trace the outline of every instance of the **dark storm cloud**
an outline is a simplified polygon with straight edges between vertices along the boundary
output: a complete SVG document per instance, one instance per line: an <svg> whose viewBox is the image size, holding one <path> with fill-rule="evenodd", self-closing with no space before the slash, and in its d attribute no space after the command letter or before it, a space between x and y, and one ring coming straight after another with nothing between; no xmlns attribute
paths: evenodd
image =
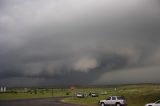
<svg viewBox="0 0 160 106"><path fill-rule="evenodd" d="M149 80L142 75L148 76L153 69L154 71L153 75L159 74L158 67L160 63L160 47L159 38L160 30L160 19L159 6L156 0L133 0L126 1L114 0L103 0L99 1L93 0L48 0L26 0L1 0L0 3L0 67L0 84L6 84L11 86L28 85L46 85L87 84L111 84L110 81L116 84L119 83L157 82L157 77ZM139 74L139 80L134 79L138 70L143 74ZM109 78L120 75L114 81ZM128 77L122 78L122 73L126 76L133 76L129 79ZM21 81L27 82L22 84Z"/></svg>

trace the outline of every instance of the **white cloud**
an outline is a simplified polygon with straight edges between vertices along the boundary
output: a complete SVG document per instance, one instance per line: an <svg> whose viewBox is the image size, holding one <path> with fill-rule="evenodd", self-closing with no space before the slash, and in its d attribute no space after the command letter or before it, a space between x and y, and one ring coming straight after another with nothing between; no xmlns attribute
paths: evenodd
<svg viewBox="0 0 160 106"><path fill-rule="evenodd" d="M98 63L96 59L92 58L85 57L78 59L74 64L74 70L76 71L85 72L89 72L91 70L96 68L97 66L98 68Z"/></svg>

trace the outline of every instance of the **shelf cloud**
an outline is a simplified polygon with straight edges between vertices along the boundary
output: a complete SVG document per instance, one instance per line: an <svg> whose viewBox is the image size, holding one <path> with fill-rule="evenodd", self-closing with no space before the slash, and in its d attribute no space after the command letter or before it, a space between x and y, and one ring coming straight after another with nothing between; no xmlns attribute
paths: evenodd
<svg viewBox="0 0 160 106"><path fill-rule="evenodd" d="M159 43L160 35L160 8L158 0L129 0L125 1L117 0L54 0L0 0L0 85L15 86L42 86L65 85L75 84L76 85L105 84L141 83L159 83L159 77L156 75L160 74L159 68L160 62L160 41ZM136 79L138 72L142 73L138 75L138 80ZM151 75L149 79L145 77Z"/></svg>

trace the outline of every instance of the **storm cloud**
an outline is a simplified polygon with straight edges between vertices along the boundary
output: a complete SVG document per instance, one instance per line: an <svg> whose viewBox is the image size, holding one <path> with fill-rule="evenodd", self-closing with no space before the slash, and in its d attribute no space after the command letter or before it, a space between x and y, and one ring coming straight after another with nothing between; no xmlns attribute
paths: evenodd
<svg viewBox="0 0 160 106"><path fill-rule="evenodd" d="M48 85L64 85L79 84L83 85L98 84L109 84L144 83L159 83L159 77L156 75L160 74L160 41L160 8L158 0L128 0L126 1L116 0L44 0L1 0L0 3L0 85L15 86L30 86L35 85L39 86ZM149 78L145 76L150 76Z"/></svg>

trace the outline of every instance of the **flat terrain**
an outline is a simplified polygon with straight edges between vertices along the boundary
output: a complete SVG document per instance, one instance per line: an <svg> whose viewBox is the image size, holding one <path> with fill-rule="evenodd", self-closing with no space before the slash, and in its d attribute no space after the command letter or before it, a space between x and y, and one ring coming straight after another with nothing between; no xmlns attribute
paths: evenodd
<svg viewBox="0 0 160 106"><path fill-rule="evenodd" d="M99 97L95 97L77 98L76 97L66 98L64 100L65 102L74 103L84 104L91 105L97 105L97 102L100 100L108 98L110 96L124 96L127 100L127 102L128 106L143 106L147 103L152 103L160 99L160 85L146 84L142 84L144 85L130 85L120 86L102 87L85 88L77 89L76 92L78 92L79 91L88 93L89 92L96 92L100 94ZM116 91L115 89L116 87Z"/></svg>
<svg viewBox="0 0 160 106"><path fill-rule="evenodd" d="M55 97L59 97L70 96L71 94L69 89L46 89L48 88L44 89L35 88L31 88L26 92L25 93L24 88L8 88L7 92L5 93L0 93L0 100L10 100L25 99L38 98L42 98Z"/></svg>
<svg viewBox="0 0 160 106"><path fill-rule="evenodd" d="M58 105L67 106L77 106L72 104L74 104L87 105L93 106L97 106L98 101L104 99L108 98L110 96L124 96L127 100L127 102L128 106L143 106L147 103L155 102L156 101L160 99L160 85L158 84L140 84L138 85L131 85L111 86L102 86L96 87L98 86L92 87L76 87L76 89L72 90L65 88L67 89L61 88L62 89L40 88L30 88L28 92L24 92L24 88L13 88L8 89L8 92L4 93L0 93L0 106L47 106L60 106ZM90 97L88 96L84 98L79 98L75 97L75 93L78 92L82 92L88 94L91 92L95 92L99 94L99 97ZM64 99L63 100L64 103L60 102L60 99ZM66 98L61 98L65 96L66 97L66 96L69 98ZM39 98L47 98L45 99L37 99Z"/></svg>
<svg viewBox="0 0 160 106"><path fill-rule="evenodd" d="M64 98L62 97L51 97L53 98L38 99L28 99L14 100L4 100L6 101L2 100L0 102L0 106L85 106L83 105L77 105L69 103L64 103L60 101Z"/></svg>

